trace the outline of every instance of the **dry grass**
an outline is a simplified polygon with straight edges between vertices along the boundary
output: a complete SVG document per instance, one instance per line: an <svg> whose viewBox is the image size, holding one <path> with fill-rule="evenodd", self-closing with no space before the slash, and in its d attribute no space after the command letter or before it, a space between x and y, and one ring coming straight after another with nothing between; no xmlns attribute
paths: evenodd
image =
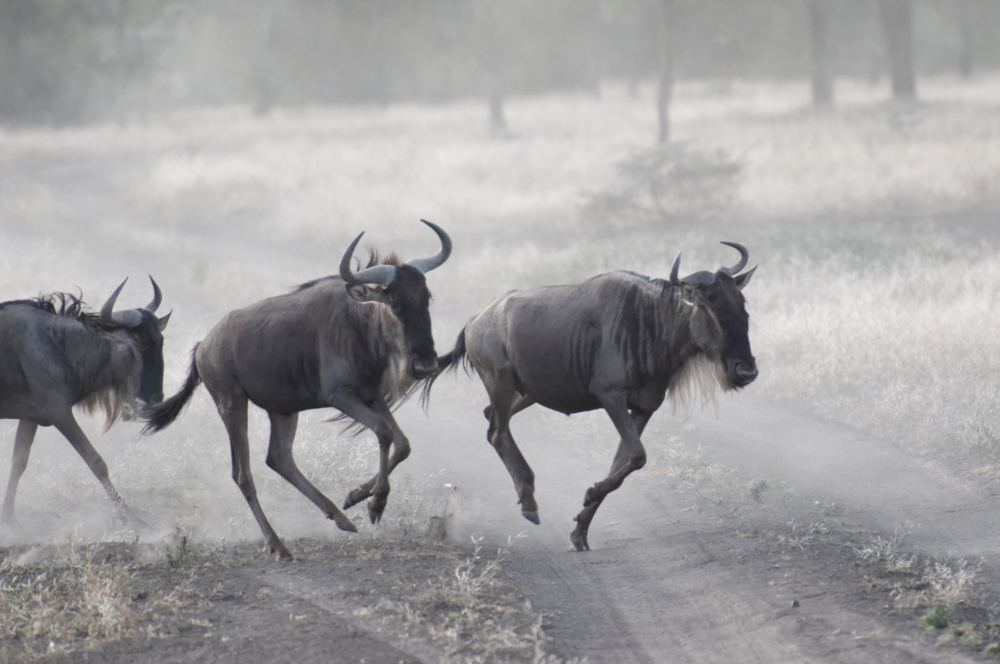
<svg viewBox="0 0 1000 664"><path fill-rule="evenodd" d="M50 557L47 561L21 564L9 557L0 560L0 658L7 662L28 661L85 649L97 648L106 643L144 636L159 636L161 614L176 614L181 608L197 603L201 598L182 584L170 590L139 591L134 582L132 568L111 555L102 556L94 546L71 546L69 558Z"/></svg>
<svg viewBox="0 0 1000 664"><path fill-rule="evenodd" d="M857 257L844 237L835 238L827 246L830 258L775 266L771 280L762 281L755 299L755 317L766 320L753 331L762 370L759 388L776 395L806 399L822 414L874 432L910 449L948 458L957 452L977 464L995 464L1000 456L1000 420L995 410L1000 364L1000 339L993 333L1000 321L1000 263L991 249L956 246L943 232L930 229L916 243L909 229L887 227L883 239L896 247L870 246L871 261L856 267Z"/></svg>
<svg viewBox="0 0 1000 664"><path fill-rule="evenodd" d="M485 558L481 546L482 538L472 538L472 552L454 568L453 577L409 589L408 599L396 600L382 598L374 608L391 622L403 628L409 636L427 636L444 648L446 661L458 664L482 664L496 662L521 661L539 664L562 664L565 660L546 653L547 638L544 629L544 615L533 611L529 600L522 600L517 592L500 578L502 562L509 554L514 538L509 539L507 545L498 549L494 558ZM585 659L572 659L568 664L584 664Z"/></svg>
<svg viewBox="0 0 1000 664"><path fill-rule="evenodd" d="M730 518L756 509L773 509L788 497L783 488L784 484L778 477L742 477L736 470L723 467L710 459L709 455L699 447L691 451L678 437L671 437L662 445L658 444L639 477L654 482L660 482L662 477L689 491L699 510L709 511L717 517Z"/></svg>
<svg viewBox="0 0 1000 664"><path fill-rule="evenodd" d="M901 580L876 580L869 577L869 581L873 586L887 591L896 609L909 609L938 606L950 611L963 604L967 605L974 604L977 598L974 588L979 565L962 559L951 561L936 560L919 554L903 552L905 540L909 533L907 528L897 528L892 536L877 535L866 545L854 548L858 558L870 564L881 564L887 572Z"/></svg>

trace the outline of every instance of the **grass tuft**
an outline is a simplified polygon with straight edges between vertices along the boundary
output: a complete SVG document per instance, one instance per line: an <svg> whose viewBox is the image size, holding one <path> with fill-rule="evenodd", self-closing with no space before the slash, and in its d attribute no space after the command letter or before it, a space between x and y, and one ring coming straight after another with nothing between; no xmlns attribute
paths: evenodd
<svg viewBox="0 0 1000 664"><path fill-rule="evenodd" d="M926 614L921 621L921 625L926 629L946 629L951 623L952 619L950 613L943 604L936 604L931 611Z"/></svg>
<svg viewBox="0 0 1000 664"><path fill-rule="evenodd" d="M25 661L96 647L104 643L157 634L159 613L177 613L181 607L199 600L183 583L170 591L141 591L134 585L132 568L109 555L100 556L97 547L74 547L68 560L20 565L7 558L0 560L0 659L10 662Z"/></svg>

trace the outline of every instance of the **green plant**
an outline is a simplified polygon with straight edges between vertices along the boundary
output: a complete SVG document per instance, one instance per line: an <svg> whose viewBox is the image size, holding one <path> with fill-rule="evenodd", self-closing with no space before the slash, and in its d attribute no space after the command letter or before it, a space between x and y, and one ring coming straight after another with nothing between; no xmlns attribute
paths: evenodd
<svg viewBox="0 0 1000 664"><path fill-rule="evenodd" d="M936 604L932 610L925 615L920 624L926 629L946 629L951 623L952 618L948 610L941 604Z"/></svg>

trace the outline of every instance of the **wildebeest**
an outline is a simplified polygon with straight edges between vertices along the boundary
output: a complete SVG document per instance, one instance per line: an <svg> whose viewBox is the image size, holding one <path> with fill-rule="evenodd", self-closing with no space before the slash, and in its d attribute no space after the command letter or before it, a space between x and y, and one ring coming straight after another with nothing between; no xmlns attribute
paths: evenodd
<svg viewBox="0 0 1000 664"><path fill-rule="evenodd" d="M367 268L353 272L350 261L363 233L353 241L341 259L339 276L330 276L305 283L290 293L273 297L227 314L195 348L190 372L181 392L149 411L146 432L160 431L174 421L200 382L206 384L230 437L234 480L241 489L265 537L268 548L279 559L292 556L272 528L259 505L250 468L247 427L248 401L267 411L272 425L266 463L319 507L341 530L357 531L351 520L303 476L293 458L292 447L300 411L331 406L376 434L380 447L380 467L376 476L348 494L345 510L367 497L370 520L379 521L388 499L390 471L409 455L410 445L391 414L391 405L411 392L417 381L433 375L437 368L429 310L430 295L424 274L444 263L451 253L451 240L440 227L424 221L439 237L442 247L435 256L403 262L393 253L381 261L373 250Z"/></svg>
<svg viewBox="0 0 1000 664"><path fill-rule="evenodd" d="M163 332L171 314L158 319L155 314L163 295L151 276L154 298L146 307L116 312L113 308L125 282L114 291L97 314L87 311L81 299L68 293L56 293L28 300L11 301L0 304L0 419L20 419L16 434L11 472L2 510L2 522L16 526L14 508L16 489L27 464L37 426L55 426L80 454L122 511L133 516L109 479L107 465L89 441L72 414L74 405L89 413L104 411L104 431L120 418L132 419L140 407L137 401L152 404L162 400L163 360Z"/></svg>
<svg viewBox="0 0 1000 664"><path fill-rule="evenodd" d="M554 286L502 294L475 316L459 334L454 351L438 359L441 371L468 361L482 379L491 401L483 413L490 422L487 435L514 481L524 517L539 524L534 492L534 475L512 437L508 424L513 415L536 403L567 415L602 408L608 413L621 438L609 475L587 490L571 539L577 550L588 550L588 528L604 497L619 487L631 472L645 466L646 453L640 439L645 425L667 397L684 400L692 388L732 390L744 387L756 378L757 372L748 337L748 317L742 292L756 268L740 275L749 255L741 244L723 242L741 252L738 264L713 272L701 271L679 279L680 252L675 259L668 282L622 271L598 275L581 284ZM433 380L425 385L424 399L428 399Z"/></svg>

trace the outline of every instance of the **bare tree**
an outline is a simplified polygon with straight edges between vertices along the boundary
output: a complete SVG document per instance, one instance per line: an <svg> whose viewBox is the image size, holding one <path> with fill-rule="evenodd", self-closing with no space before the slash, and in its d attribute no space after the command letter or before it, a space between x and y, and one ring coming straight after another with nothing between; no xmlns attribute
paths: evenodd
<svg viewBox="0 0 1000 664"><path fill-rule="evenodd" d="M669 142L670 136L669 108L671 103L674 79L674 34L676 15L674 0L661 0L661 34L660 38L661 46L660 70L657 100L658 134L658 144L665 144Z"/></svg>
<svg viewBox="0 0 1000 664"><path fill-rule="evenodd" d="M266 115L276 102L277 92L275 85L273 67L275 44L275 28L276 16L281 8L282 0L267 0L258 4L256 15L256 34L250 44L250 57L252 64L254 103L254 111L256 115Z"/></svg>
<svg viewBox="0 0 1000 664"><path fill-rule="evenodd" d="M474 26L477 59L484 80L490 116L490 131L493 136L507 136L508 130L504 109L504 98L506 93L504 52L501 20L505 18L498 3L487 0L473 0Z"/></svg>
<svg viewBox="0 0 1000 664"><path fill-rule="evenodd" d="M912 4L911 0L880 0L881 17L887 41L887 50L893 97L896 101L913 101L917 99L916 80L913 59L913 41Z"/></svg>
<svg viewBox="0 0 1000 664"><path fill-rule="evenodd" d="M971 76L973 67L972 59L973 27L975 19L974 15L973 0L959 0L957 8L958 12L960 36L959 70L962 76L966 77Z"/></svg>
<svg viewBox="0 0 1000 664"><path fill-rule="evenodd" d="M830 15L831 5L829 0L806 0L810 31L812 99L815 110L826 110L832 107L834 100L834 88L830 32Z"/></svg>

